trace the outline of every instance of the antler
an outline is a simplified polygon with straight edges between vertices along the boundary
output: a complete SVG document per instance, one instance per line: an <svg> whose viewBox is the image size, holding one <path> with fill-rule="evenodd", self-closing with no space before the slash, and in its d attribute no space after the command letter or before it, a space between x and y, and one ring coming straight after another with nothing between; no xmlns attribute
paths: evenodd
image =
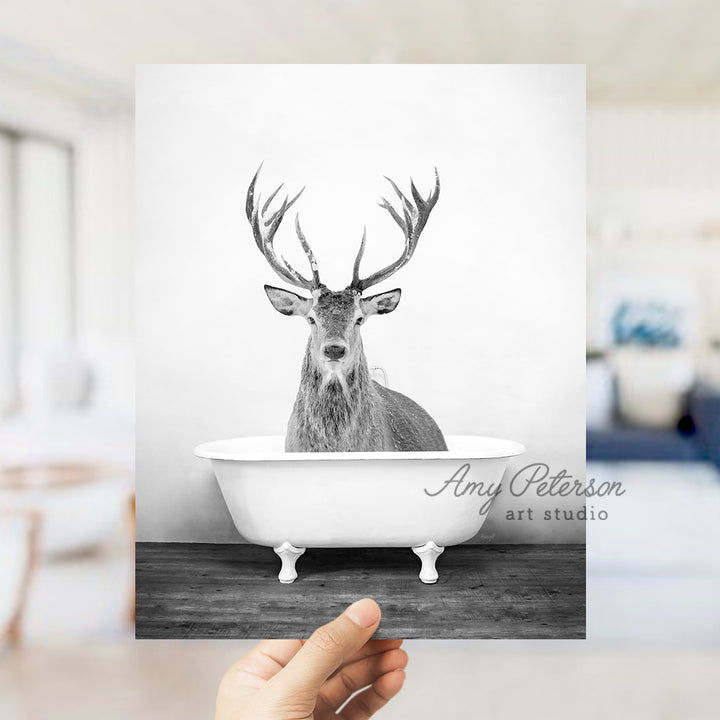
<svg viewBox="0 0 720 720"><path fill-rule="evenodd" d="M421 233L439 197L440 185L437 169L435 167L435 188L425 201L421 196L411 178L411 192L415 204L411 203L394 182L390 178L386 178L400 199L402 207L402 216L386 198L381 198L380 206L387 210L403 231L405 238L405 248L401 256L393 263L364 279L359 278L360 263L365 249L366 234L364 230L359 251L354 264L353 279L349 288L356 290L361 293L368 288L388 278L407 263L414 253Z"/></svg>
<svg viewBox="0 0 720 720"><path fill-rule="evenodd" d="M266 214L271 203L282 187L282 183L259 208L260 202L259 192L256 205L255 190L256 182L263 164L261 164L254 176L249 187L246 200L246 214L252 228L256 244L272 268L282 279L291 284L312 291L322 286L315 257L300 227L299 220L299 214L296 215L295 228L302 247L308 259L312 273L312 279L307 279L291 266L283 256L277 256L273 244L275 234L280 225L287 210L293 205L305 189L300 190L290 201L287 195L279 208L266 218Z"/></svg>

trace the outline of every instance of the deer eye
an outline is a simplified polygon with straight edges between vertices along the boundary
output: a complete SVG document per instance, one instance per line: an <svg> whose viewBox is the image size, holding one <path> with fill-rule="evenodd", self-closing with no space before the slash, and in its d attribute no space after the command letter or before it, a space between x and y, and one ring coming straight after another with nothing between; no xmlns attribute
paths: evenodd
<svg viewBox="0 0 720 720"><path fill-rule="evenodd" d="M316 321L311 317L306 318L311 325L315 325L316 323Z"/></svg>
<svg viewBox="0 0 720 720"><path fill-rule="evenodd" d="M363 317L359 317L356 321L355 325L361 325L364 320L364 318Z"/></svg>

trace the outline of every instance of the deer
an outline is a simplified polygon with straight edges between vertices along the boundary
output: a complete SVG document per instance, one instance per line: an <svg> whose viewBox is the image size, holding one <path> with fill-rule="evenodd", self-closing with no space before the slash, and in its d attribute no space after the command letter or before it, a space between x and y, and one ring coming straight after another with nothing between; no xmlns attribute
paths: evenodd
<svg viewBox="0 0 720 720"><path fill-rule="evenodd" d="M279 287L264 285L265 292L274 309L283 315L304 318L310 330L301 369L300 384L287 427L285 451L293 452L438 451L447 450L443 434L431 416L412 399L371 379L361 337L361 327L371 317L390 313L397 308L402 293L399 288L364 297L367 290L392 276L410 261L417 247L420 236L439 197L440 179L435 168L435 188L425 200L410 179L411 201L390 178L386 178L399 199L400 211L383 196L379 205L389 213L404 234L404 250L397 260L364 278L359 275L367 236L365 228L354 264L351 283L343 290L333 291L321 282L316 258L301 228L299 214L295 215L295 232L310 265L310 277L300 274L274 247L274 239L286 213L302 195L304 188L290 199L289 193L274 211L269 209L284 184L274 190L262 205L255 188L262 165L256 171L247 191L246 212L257 247L276 274L286 283L307 292L309 297Z"/></svg>

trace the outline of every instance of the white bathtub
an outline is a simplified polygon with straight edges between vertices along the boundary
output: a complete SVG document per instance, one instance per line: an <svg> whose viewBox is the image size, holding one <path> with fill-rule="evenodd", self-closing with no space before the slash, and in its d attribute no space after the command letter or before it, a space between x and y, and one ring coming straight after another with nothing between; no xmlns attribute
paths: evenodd
<svg viewBox="0 0 720 720"><path fill-rule="evenodd" d="M448 452L286 453L282 436L230 439L202 444L195 449L196 456L209 459L238 532L250 543L273 547L282 560L279 582L290 583L296 579L295 561L308 548L375 547L410 547L422 560L420 579L427 584L438 580L434 562L445 547L467 541L479 531L488 513L481 509L492 502L493 490L498 487L510 457L523 453L525 449L520 443L487 437L447 436Z"/></svg>

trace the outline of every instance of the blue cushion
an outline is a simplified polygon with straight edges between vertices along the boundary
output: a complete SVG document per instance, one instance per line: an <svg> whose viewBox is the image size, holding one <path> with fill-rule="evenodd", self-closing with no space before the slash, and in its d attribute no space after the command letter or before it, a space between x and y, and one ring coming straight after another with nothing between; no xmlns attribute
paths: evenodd
<svg viewBox="0 0 720 720"><path fill-rule="evenodd" d="M691 392L689 398L689 409L695 424L698 441L707 457L720 466L720 390L712 388L706 385L697 385Z"/></svg>
<svg viewBox="0 0 720 720"><path fill-rule="evenodd" d="M673 429L653 429L622 427L617 427L606 430L587 430L587 460L598 461L696 461L704 459L703 449L697 440L695 435L685 436Z"/></svg>

